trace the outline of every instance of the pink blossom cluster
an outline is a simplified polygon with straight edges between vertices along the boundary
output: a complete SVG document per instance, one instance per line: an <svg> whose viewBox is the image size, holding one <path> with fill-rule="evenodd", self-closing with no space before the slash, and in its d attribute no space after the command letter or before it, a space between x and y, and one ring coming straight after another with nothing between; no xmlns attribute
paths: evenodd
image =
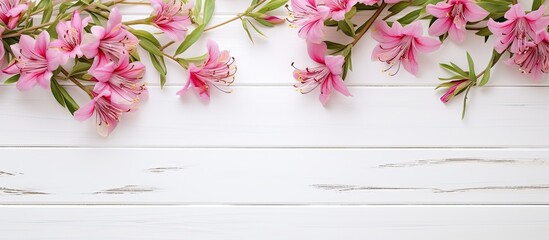
<svg viewBox="0 0 549 240"><path fill-rule="evenodd" d="M502 53L507 50L514 55L506 63L517 66L521 72L529 75L534 79L540 79L543 74L549 73L549 34L547 31L549 24L549 17L543 16L545 10L543 6L537 10L526 14L524 10L520 4L515 4L504 14L505 21L501 22L497 22L492 19L488 20L488 26L490 30L496 36L494 48L497 52Z"/></svg>
<svg viewBox="0 0 549 240"><path fill-rule="evenodd" d="M394 15L389 15L382 20L378 17L386 5L401 2L397 0L307 0L291 0L291 23L298 28L298 36L306 41L311 59L321 65L317 67L294 70L294 78L301 83L294 86L303 93L307 93L320 86L320 99L322 104L326 104L332 88L346 96L351 96L345 87L342 74L347 69L346 65L350 58L352 49L365 32L360 30L372 26L371 37L378 43L371 54L372 60L386 63L388 67L382 71L395 75L402 67L414 75L418 74L419 68L417 57L419 53L429 53L438 49L446 37L458 44L464 43L469 26L476 30L484 28L495 36L494 49L501 54L507 50L513 55L506 63L518 66L521 72L529 75L536 80L549 72L549 35L548 31L549 17L544 16L544 7L527 13L520 4L500 6L500 11L493 14L480 6L473 0L448 0L438 1L434 4L427 3L423 6L427 15L418 15L413 21L404 20L408 15L397 21L389 19ZM357 4L370 6L377 11L359 28L355 29L355 25L351 23ZM337 26L337 31L341 30L341 23L351 29L344 34L355 39L351 42L328 42L325 35L328 27ZM448 93L440 99L447 102L455 92L474 85L464 79L453 81ZM427 34L440 39L424 36L422 19L432 19ZM334 46L331 53L327 53L326 41ZM497 20L487 18L490 16L497 16ZM490 4L502 4L499 2Z"/></svg>
<svg viewBox="0 0 549 240"><path fill-rule="evenodd" d="M80 59L94 59L88 72L92 76L90 82L94 83L94 88L88 93L94 98L73 114L77 120L84 120L89 118L95 111L99 133L106 136L116 127L122 114L136 109L139 99L146 89L143 77L146 67L139 61L130 61L130 52L135 50L140 41L122 25L120 12L115 7L111 12L106 27L100 26L91 26L91 33L86 33L84 29L90 21L89 17L82 19L78 11L74 11L70 21L61 21L55 26L58 38L51 41L48 31L42 31L35 39L27 35L22 35L18 43L10 46L15 58L2 72L9 74L21 74L16 87L23 91L32 89L36 84L44 88L49 88L53 73L60 67Z"/></svg>

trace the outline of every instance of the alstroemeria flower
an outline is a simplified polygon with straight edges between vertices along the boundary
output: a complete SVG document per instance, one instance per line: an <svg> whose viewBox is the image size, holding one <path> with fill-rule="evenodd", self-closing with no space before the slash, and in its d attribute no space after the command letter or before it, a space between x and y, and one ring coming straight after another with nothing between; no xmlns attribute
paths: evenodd
<svg viewBox="0 0 549 240"><path fill-rule="evenodd" d="M441 96L440 100L445 103L452 99L457 94L461 91L469 84L469 80L467 79L463 79L463 80L452 81L453 84L447 91L443 96Z"/></svg>
<svg viewBox="0 0 549 240"><path fill-rule="evenodd" d="M210 98L210 94L209 89L211 85L226 93L231 92L222 88L222 87L227 86L233 83L236 71L236 67L234 64L234 58L232 58L227 50L220 51L217 44L210 39L207 44L208 52L208 57L202 66L196 66L192 63L189 64L188 71L189 72L187 84L176 94L181 95L185 94L191 85L198 93L201 99L208 101Z"/></svg>
<svg viewBox="0 0 549 240"><path fill-rule="evenodd" d="M86 39L86 43L81 48L82 51L87 58L94 58L94 61L90 69L92 70L99 66L107 64L111 61L117 62L122 58L127 56L129 52L134 50L140 41L135 36L125 29L121 22L121 15L117 8L113 8L109 16L106 28L99 26L94 26L91 28L92 36Z"/></svg>
<svg viewBox="0 0 549 240"><path fill-rule="evenodd" d="M535 37L537 31L546 30L546 28L549 23L549 17L543 17L544 11L544 7L542 6L537 10L526 14L520 4L515 4L506 12L504 16L507 20L503 22L496 22L489 18L488 25L489 29L495 35L496 39L494 48L500 53L506 50L511 45L510 52L515 53L522 52L526 48L527 42L532 41Z"/></svg>
<svg viewBox="0 0 549 240"><path fill-rule="evenodd" d="M535 80L539 79L545 74L549 73L549 34L546 30L541 30L536 36L533 42L527 42L526 45L525 50L521 52L513 54L512 58L507 61L508 64L515 64L519 66L519 70L523 73L527 74Z"/></svg>
<svg viewBox="0 0 549 240"><path fill-rule="evenodd" d="M74 114L75 119L79 121L83 121L88 119L92 116L94 112L96 113L97 131L102 136L107 136L117 127L120 117L124 112L128 112L130 109L128 105L118 104L115 103L110 100L111 94L108 90L99 94L93 93L94 97L91 101L84 105L79 108Z"/></svg>
<svg viewBox="0 0 549 240"><path fill-rule="evenodd" d="M277 17L275 16L265 14L261 14L260 18L274 25L283 23L287 20L286 19Z"/></svg>
<svg viewBox="0 0 549 240"><path fill-rule="evenodd" d="M330 15L333 20L339 21L345 19L345 14L351 10L352 8L357 2L356 0L325 0L324 3L330 10Z"/></svg>
<svg viewBox="0 0 549 240"><path fill-rule="evenodd" d="M97 67L91 74L97 82L94 88L94 92L99 94L105 91L110 91L110 100L117 104L134 105L139 100L139 96L146 90L145 82L142 80L145 73L145 66L140 62L129 62L129 57L125 57L118 62L111 62L105 65Z"/></svg>
<svg viewBox="0 0 549 240"><path fill-rule="evenodd" d="M390 70L394 65L398 64L397 72L390 74L392 75L396 74L400 68L401 63L407 71L415 75L418 73L418 64L416 60L417 51L425 53L431 52L437 50L441 44L439 41L432 38L422 36L423 30L420 22L415 22L404 27L398 22L396 20L390 28L386 22L379 20L374 23L375 30L372 33L372 37L379 43L372 52L372 59L384 62L390 65L385 71Z"/></svg>
<svg viewBox="0 0 549 240"><path fill-rule="evenodd" d="M0 21L1 21L6 25L9 30L14 29L17 25L19 21L20 18L23 14L28 8L28 4L27 2L23 0L23 4L20 0L2 0L0 3Z"/></svg>
<svg viewBox="0 0 549 240"><path fill-rule="evenodd" d="M301 27L298 32L299 37L300 37L308 41L308 42L319 43L323 41L324 31L325 31L324 20L329 17L330 12L329 8L323 5L318 5L318 0L291 0L291 4L292 10L291 14L294 18L290 21L294 24Z"/></svg>
<svg viewBox="0 0 549 240"><path fill-rule="evenodd" d="M53 71L60 65L61 61L58 51L49 48L50 37L47 31L43 31L38 36L36 40L27 35L22 35L18 44L15 44L11 46L12 51L15 56L14 61L2 72L10 74L21 74L16 86L20 90L29 90L38 84L44 88L49 88L50 80Z"/></svg>
<svg viewBox="0 0 549 240"><path fill-rule="evenodd" d="M88 23L91 17L87 17L82 20L79 11L74 11L71 21L60 21L56 27L56 31L58 35L58 39L52 41L50 47L59 49L63 57L63 61L66 62L70 58L82 57L83 54L80 48L85 31L84 32L84 28Z"/></svg>
<svg viewBox="0 0 549 240"><path fill-rule="evenodd" d="M186 38L187 31L187 27L191 25L192 23L189 15L190 11L194 4L194 1L190 0L184 5L181 0L151 0L152 7L154 8L152 23L153 24L160 29L172 39L177 41L181 41Z"/></svg>
<svg viewBox="0 0 549 240"><path fill-rule="evenodd" d="M427 5L426 9L428 13L436 17L437 19L429 29L429 34L436 36L442 35L448 32L448 36L453 40L459 43L463 42L465 35L466 29L465 29L467 22L475 22L480 21L487 17L489 13L485 10L477 5L473 0L450 0L447 2L440 2L435 5L431 4Z"/></svg>
<svg viewBox="0 0 549 240"><path fill-rule="evenodd" d="M346 96L351 96L341 77L343 71L342 67L344 63L344 57L340 55L326 55L327 47L326 43L315 44L317 43L308 43L308 51L310 58L321 65L316 67L303 69L295 69L292 76L301 83L293 86L299 89L301 93L305 94L310 92L319 86L321 86L320 95L320 102L324 105L328 102L332 89L332 88Z"/></svg>

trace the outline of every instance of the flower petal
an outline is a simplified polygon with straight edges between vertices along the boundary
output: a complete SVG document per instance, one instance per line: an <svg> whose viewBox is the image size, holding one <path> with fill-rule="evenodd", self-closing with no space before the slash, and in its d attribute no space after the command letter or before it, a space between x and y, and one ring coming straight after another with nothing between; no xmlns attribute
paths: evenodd
<svg viewBox="0 0 549 240"><path fill-rule="evenodd" d="M307 46L308 53L311 59L318 63L323 64L325 63L325 55L327 50L327 46L325 42L317 43L313 43L309 42L308 41Z"/></svg>

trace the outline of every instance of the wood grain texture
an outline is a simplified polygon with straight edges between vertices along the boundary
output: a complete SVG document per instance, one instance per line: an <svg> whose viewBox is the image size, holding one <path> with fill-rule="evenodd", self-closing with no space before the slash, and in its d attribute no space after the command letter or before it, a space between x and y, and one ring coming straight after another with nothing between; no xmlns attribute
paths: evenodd
<svg viewBox="0 0 549 240"><path fill-rule="evenodd" d="M194 206L190 207L94 207L81 206L77 207L20 207L0 208L0 230L3 239L28 240L32 239L55 240L98 240L139 240L220 239L232 240L281 239L342 239L351 240L374 239L400 239L404 237L409 240L440 239L454 240L471 239L497 239L504 240L527 239L536 240L545 238L549 232L549 208L545 206L517 207L498 206L494 207L479 206L457 207L442 206L436 207L386 207L380 206L366 207L209 207Z"/></svg>
<svg viewBox="0 0 549 240"><path fill-rule="evenodd" d="M480 89L471 93L467 119L460 120L461 103L457 101L445 106L437 99L439 94L429 87L350 87L353 97L344 97L335 93L327 107L323 107L318 100L317 94L301 95L289 87L234 87L233 94L224 94L214 90L211 103L205 105L192 92L182 98L175 95L180 87L150 88L150 98L142 103L139 111L125 115L116 131L108 138L102 138L95 133L95 123L93 119L83 123L74 120L70 114L56 103L50 92L37 88L30 92L21 93L10 87L1 87L0 92L0 118L0 146L46 146L163 147L169 146L188 147L343 147L548 147L549 119L549 88L535 87L508 88L504 87ZM82 105L86 100L77 98Z"/></svg>
<svg viewBox="0 0 549 240"><path fill-rule="evenodd" d="M549 150L516 149L512 150L498 149L327 149L113 149L91 148L2 148L0 152L3 159L0 163L0 170L21 174L0 176L0 204L240 204L477 204L549 204Z"/></svg>

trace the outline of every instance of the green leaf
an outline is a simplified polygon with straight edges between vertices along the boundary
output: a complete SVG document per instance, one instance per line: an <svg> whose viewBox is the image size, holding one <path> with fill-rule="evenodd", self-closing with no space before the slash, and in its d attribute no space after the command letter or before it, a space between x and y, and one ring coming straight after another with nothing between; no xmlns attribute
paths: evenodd
<svg viewBox="0 0 549 240"><path fill-rule="evenodd" d="M197 41L204 31L205 25L200 25L189 34L176 50L174 55L178 55L184 52L185 51Z"/></svg>
<svg viewBox="0 0 549 240"><path fill-rule="evenodd" d="M546 1L544 0L533 0L532 7L532 11L538 10L543 4Z"/></svg>
<svg viewBox="0 0 549 240"><path fill-rule="evenodd" d="M257 11L261 13L266 13L273 10L277 9L280 7L285 5L288 1L289 0L271 0L261 8Z"/></svg>
<svg viewBox="0 0 549 240"><path fill-rule="evenodd" d="M59 12L60 14L64 13L69 9L74 6L75 3L71 2L64 2L59 5Z"/></svg>
<svg viewBox="0 0 549 240"><path fill-rule="evenodd" d="M492 57L484 71L483 77L482 78L479 84L479 86L483 86L489 81L491 73L491 69L496 62L498 61L501 56L501 54L494 50L493 49Z"/></svg>
<svg viewBox="0 0 549 240"><path fill-rule="evenodd" d="M343 67L342 79L345 79L349 70L353 71L352 70L352 61L350 48L349 47L349 52L345 55Z"/></svg>
<svg viewBox="0 0 549 240"><path fill-rule="evenodd" d="M130 51L130 59L132 62L135 61L140 61L140 59L139 52L137 51Z"/></svg>
<svg viewBox="0 0 549 240"><path fill-rule="evenodd" d="M334 20L330 19L328 19L324 21L324 25L327 26L331 27L339 25L338 24L338 22Z"/></svg>
<svg viewBox="0 0 549 240"><path fill-rule="evenodd" d="M64 87L60 86L60 88L59 89L64 99L65 104L67 108L72 115L74 115L74 112L78 110L79 108L79 106L72 97L66 90Z"/></svg>
<svg viewBox="0 0 549 240"><path fill-rule="evenodd" d="M44 2L44 9L41 22L43 24L49 22L52 16L53 10L53 5L51 0L44 0L40 3Z"/></svg>
<svg viewBox="0 0 549 240"><path fill-rule="evenodd" d="M202 24L202 19L200 18L200 14L202 10L202 0L196 0L195 3L195 5L192 11L194 23L195 22L199 24Z"/></svg>
<svg viewBox="0 0 549 240"><path fill-rule="evenodd" d="M328 41L324 41L326 44L328 49L333 50L340 50L347 46L348 45L344 45L339 43Z"/></svg>
<svg viewBox="0 0 549 240"><path fill-rule="evenodd" d="M362 3L359 3L355 5L355 6L358 12L359 11L376 10L380 7L377 4L373 5L366 5Z"/></svg>
<svg viewBox="0 0 549 240"><path fill-rule="evenodd" d="M453 65L449 65L447 64L441 63L440 66L445 69L452 72L456 73L464 77L468 77L468 73L463 70L456 65L454 65L451 63Z"/></svg>
<svg viewBox="0 0 549 240"><path fill-rule="evenodd" d="M215 7L215 0L205 0L204 7L203 23L201 24L206 25L207 25L211 19L213 15Z"/></svg>
<svg viewBox="0 0 549 240"><path fill-rule="evenodd" d="M464 76L458 75L453 75L455 76L445 78L439 77L438 79L442 81L453 80L464 79Z"/></svg>
<svg viewBox="0 0 549 240"><path fill-rule="evenodd" d="M440 84L436 86L435 90L439 89L440 88L447 88L452 86L456 83L449 81L451 82L445 82Z"/></svg>
<svg viewBox="0 0 549 240"><path fill-rule="evenodd" d="M150 55L151 61L156 70L161 74L167 74L167 69L165 64L164 57L158 56L151 53L148 55Z"/></svg>
<svg viewBox="0 0 549 240"><path fill-rule="evenodd" d="M474 62L472 58L468 52L466 52L467 56L467 60L469 69L469 78L472 82L476 82L477 80L477 78L474 67Z"/></svg>
<svg viewBox="0 0 549 240"><path fill-rule="evenodd" d="M70 76L76 73L85 72L91 67L91 64L88 62L77 62L73 67L70 72L69 75Z"/></svg>
<svg viewBox="0 0 549 240"><path fill-rule="evenodd" d="M155 55L151 53L149 53L151 60L152 63L155 69L156 69L160 76L160 82L162 88L164 86L166 81L167 69L165 63L164 57Z"/></svg>
<svg viewBox="0 0 549 240"><path fill-rule="evenodd" d="M254 43L253 37L252 36L249 30L248 25L248 20L243 18L242 20L241 18L242 22L242 26L251 42Z"/></svg>
<svg viewBox="0 0 549 240"><path fill-rule="evenodd" d="M14 75L9 78L5 81L4 80L4 84L11 84L15 83L19 80L20 76L20 74L15 74L17 75Z"/></svg>
<svg viewBox="0 0 549 240"><path fill-rule="evenodd" d="M388 10L390 13L384 18L388 19L388 18L393 16L399 13L411 5L411 3L407 1L401 1L403 2L399 2L391 6Z"/></svg>
<svg viewBox="0 0 549 240"><path fill-rule="evenodd" d="M476 35L481 36L488 36L492 35L492 33L489 29L488 27L485 27L481 29L475 33Z"/></svg>
<svg viewBox="0 0 549 240"><path fill-rule="evenodd" d="M263 25L264 26L269 27L273 27L274 25L274 24L267 21L261 18L258 18L254 17L253 19L257 22Z"/></svg>
<svg viewBox="0 0 549 240"><path fill-rule="evenodd" d="M143 30L129 29L129 31L141 40L146 40L152 43L157 47L161 47L161 45L160 43L150 32Z"/></svg>
<svg viewBox="0 0 549 240"><path fill-rule="evenodd" d="M141 39L141 40L139 43L140 46L147 51L152 54L159 56L163 56L163 52L159 50L159 48L153 43L145 39Z"/></svg>
<svg viewBox="0 0 549 240"><path fill-rule="evenodd" d="M252 22L249 22L250 24L256 32L265 37L267 37L264 33L259 30Z"/></svg>
<svg viewBox="0 0 549 240"><path fill-rule="evenodd" d="M61 106L65 107L65 101L60 89L61 87L57 81L54 77L52 77L50 83L50 88L52 93L54 97L58 102Z"/></svg>
<svg viewBox="0 0 549 240"><path fill-rule="evenodd" d="M410 12L403 17L397 20L397 21L403 25L405 25L409 24L415 20L419 17L422 10L421 8Z"/></svg>
<svg viewBox="0 0 549 240"><path fill-rule="evenodd" d="M468 85L467 88L464 98L463 105L462 113L461 118L463 120L465 116L466 108L467 104L468 94L470 90L472 85Z"/></svg>
<svg viewBox="0 0 549 240"><path fill-rule="evenodd" d="M208 56L208 53L205 53L205 54L199 56L187 58L184 59L188 62L204 62Z"/></svg>
<svg viewBox="0 0 549 240"><path fill-rule="evenodd" d="M338 21L338 27L342 32L348 36L353 37L355 36L354 27L352 23L347 19L343 19L345 20Z"/></svg>

